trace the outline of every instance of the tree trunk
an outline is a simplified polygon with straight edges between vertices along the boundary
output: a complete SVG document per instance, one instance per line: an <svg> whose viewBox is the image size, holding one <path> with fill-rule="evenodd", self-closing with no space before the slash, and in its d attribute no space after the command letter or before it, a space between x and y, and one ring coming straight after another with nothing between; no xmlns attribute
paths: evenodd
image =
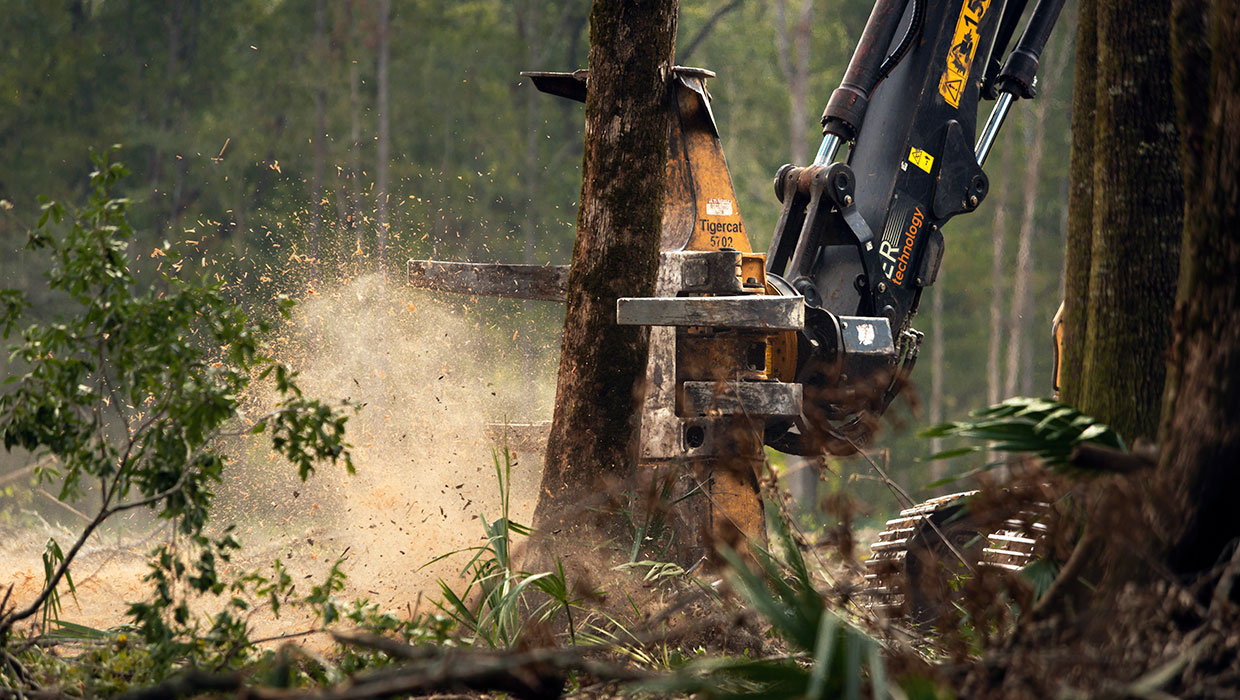
<svg viewBox="0 0 1240 700"><path fill-rule="evenodd" d="M377 90L378 134L376 160L376 241L378 267L381 274L386 275L386 250L388 242L389 215L388 208L388 167L390 143L390 120L388 94L389 90L388 69L390 48L389 44L390 22L391 17L390 0L381 0L379 9L378 42L378 53L376 85Z"/></svg>
<svg viewBox="0 0 1240 700"><path fill-rule="evenodd" d="M360 78L357 60L352 60L349 66L350 88L350 177L349 190L350 194L349 221L354 234L355 241L353 274L360 274L363 268L364 252L364 235L360 185L361 171L361 116ZM352 4L348 8L351 46L354 51L360 50L360 43L358 39L357 21Z"/></svg>
<svg viewBox="0 0 1240 700"><path fill-rule="evenodd" d="M928 405L928 418L930 425L939 425L943 420L943 375L944 371L943 342L944 325L942 321L944 312L943 305L943 290L941 285L935 285L931 291L932 306L930 336L931 383ZM937 460L932 464L933 478L936 482L945 475L945 460ZM931 439L931 453L939 453L942 449L942 439L937 437Z"/></svg>
<svg viewBox="0 0 1240 700"><path fill-rule="evenodd" d="M1156 436L1167 367L1166 355L1184 223L1184 184L1180 172L1192 172L1192 160L1182 160L1171 81L1170 8L1131 1L1112 4L1086 0L1080 7L1065 289L1065 345L1061 375L1061 397L1117 429L1128 441ZM1182 463L1178 468L1164 468L1153 480L1146 474L1098 483L1082 501L1088 507L1086 530L1068 567L1039 607L1043 612L1111 610L1127 585L1149 580L1160 546L1170 546L1169 533L1182 532L1195 504L1174 498L1191 492L1194 472ZM1189 431L1208 429L1209 421L1198 412ZM1106 615L1095 617L1091 624L1105 627L1113 622ZM1164 462L1174 461L1170 451L1181 446L1164 445ZM1174 408L1163 421L1169 435L1186 428L1168 429ZM1224 336L1223 325L1212 331L1215 341ZM1212 243L1213 254L1227 235ZM1214 418L1216 426L1234 417ZM1192 286L1188 274L1181 284Z"/></svg>
<svg viewBox="0 0 1240 700"><path fill-rule="evenodd" d="M1235 2L1205 2L1201 0L1176 0L1173 13L1176 95L1179 108L1186 198L1182 263L1162 425L1162 457L1159 467L1166 526L1171 535L1167 560L1173 572L1183 575L1210 568L1232 540L1240 535L1240 511L1234 502L1240 485L1240 294L1237 273L1240 268L1240 238L1235 229L1240 216L1240 82L1240 55L1234 50L1240 40L1240 9Z"/></svg>
<svg viewBox="0 0 1240 700"><path fill-rule="evenodd" d="M991 291L989 314L990 334L988 342L987 363L987 405L997 405L1003 397L1002 390L1003 367L1002 362L1002 344L1006 334L1003 322L1004 279L1006 267L1004 253L1007 243L1007 212L1014 160L1010 148L1002 150L998 172L1004 173L998 190L991 203L995 210L991 225L992 246ZM984 458L987 464L994 464L999 460L998 452L988 449Z"/></svg>
<svg viewBox="0 0 1240 700"><path fill-rule="evenodd" d="M1052 105L1049 95L1044 95L1034 106L1025 123L1025 167L1024 180L1026 184L1018 243L1017 264L1009 321L1007 374L1005 384L1005 396L1011 396L1017 393L1027 396L1046 391L1036 387L1033 380L1033 360L1038 347L1046 347L1041 343L1034 344L1037 331L1032 329L1033 313L1033 292L1031 288L1035 266L1034 257L1035 219L1040 203L1038 186L1045 141L1046 124ZM1067 43L1055 40L1046 52L1041 69L1041 82L1055 86L1062 77L1067 63Z"/></svg>
<svg viewBox="0 0 1240 700"><path fill-rule="evenodd" d="M542 169L546 164L540 161L541 108L546 96L536 90L527 88L523 92L525 124L525 150L522 176L524 213L522 225L523 264L535 264L535 242L539 219L535 214L536 201L542 187ZM518 36L525 45L526 70L544 70L545 39L540 30L542 26L541 18L542 0L513 4ZM535 394L538 380L534 368L534 362L537 351L533 334L527 332L519 340L520 359L522 375L527 378L525 390L531 396ZM534 314L534 302L525 301L522 308L522 316L529 319Z"/></svg>
<svg viewBox="0 0 1240 700"><path fill-rule="evenodd" d="M991 224L992 236L992 267L990 307L989 311L990 331L987 359L987 397L989 405L995 405L1000 401L1002 390L1001 378L1002 374L1001 355L1002 341L1005 334L1002 327L1002 309L1004 273L1004 250L1006 246L1007 209L1010 187L1012 158L1008 155L1010 148L1003 151L998 172L1003 173L998 191L992 199L994 214ZM992 452L987 461L994 461Z"/></svg>
<svg viewBox="0 0 1240 700"><path fill-rule="evenodd" d="M776 0L776 34L779 64L789 90L789 153L792 163L805 163L808 146L806 132L809 73L809 53L812 28L813 0L803 0L794 27L788 27L786 12L786 0Z"/></svg>
<svg viewBox="0 0 1240 700"><path fill-rule="evenodd" d="M1170 335L1169 320L1178 276L1178 250L1183 218L1183 189L1170 74L1169 9L1164 5L1127 0L1116 2L1082 4L1079 35L1077 100L1073 117L1073 206L1089 208L1089 217L1076 210L1071 216L1067 262L1066 344L1064 398L1114 428L1127 440L1156 437L1166 367L1165 354ZM1097 49L1092 56L1085 45L1092 43Z"/></svg>
<svg viewBox="0 0 1240 700"><path fill-rule="evenodd" d="M1168 257L1180 261L1174 313L1155 319L1173 330L1167 361L1159 431L1162 442L1157 467L1131 476L1095 481L1082 501L1093 504L1082 540L1055 584L1033 611L1032 620L1056 613L1076 613L1070 624L1027 626L1025 639L1004 646L1009 658L1021 659L1020 646L1068 660L1057 670L1038 664L1036 674L1058 680L1106 673L1106 659L1127 678L1159 679L1157 692L1182 697L1228 696L1234 686L1235 654L1221 640L1235 628L1235 543L1240 535L1240 514L1234 498L1240 487L1240 283L1240 239L1235 230L1240 211L1240 59L1234 48L1240 39L1240 9L1235 1L1172 0L1172 9L1125 1L1118 7L1082 3L1082 36L1097 40L1097 60L1077 61L1078 74L1097 77L1086 99L1095 101L1099 125L1118 117L1126 128L1092 133L1093 182L1071 191L1079 204L1082 189L1095 191L1082 205L1092 209L1093 241L1082 247L1080 209L1071 212L1066 303L1073 305L1073 337L1083 348L1066 347L1082 360L1068 366L1065 387L1081 407L1093 406L1098 391L1148 391L1120 373L1109 376L1119 389L1102 388L1104 376L1090 376L1117 360L1090 354L1113 350L1096 341L1117 320L1093 313L1084 294L1099 291L1099 267L1110 267L1101 279L1126 294L1132 285L1121 278L1126 271L1146 284L1164 275ZM1131 350L1138 339L1157 343L1147 318L1151 301L1123 298L1131 330L1121 334L1122 350ZM1141 427L1148 397L1133 394L1134 408L1120 412L1104 400L1096 410L1118 426L1122 420ZM1150 196L1183 218L1168 223L1165 217L1124 218L1120 204L1146 211ZM1126 224L1131 242L1097 245L1098 230ZM987 663L983 674L1019 688L1018 666L999 671ZM1183 242L1180 248L1152 248L1166 237ZM1146 246L1147 257L1128 257L1133 245ZM1192 638L1201 640L1190 654L1182 650ZM1086 249L1091 263L1081 267L1079 253ZM1118 163L1130 173L1105 172ZM1153 654L1128 654L1137 646Z"/></svg>
<svg viewBox="0 0 1240 700"><path fill-rule="evenodd" d="M1082 373L1088 319L1087 310L1093 219L1093 150L1096 113L1097 60L1096 5L1093 0L1085 0L1079 5L1075 46L1073 103L1070 124L1072 134L1069 173L1068 222L1065 251L1063 334L1063 348L1060 360L1060 397L1067 404L1082 406L1083 377Z"/></svg>
<svg viewBox="0 0 1240 700"><path fill-rule="evenodd" d="M591 15L590 83L585 112L585 146L582 193L566 301L566 314L553 420L534 523L541 532L567 544L581 544L618 526L619 517L610 519L589 506L599 504L599 495L632 488L648 341L648 329L616 325L616 299L625 296L652 296L657 272L666 174L668 121L667 104L673 62L677 9L676 0L595 0Z"/></svg>
<svg viewBox="0 0 1240 700"><path fill-rule="evenodd" d="M308 253L311 259L310 279L317 282L321 268L320 261L320 251L322 231L324 222L323 210L324 196L323 176L326 159L326 96L323 76L326 68L326 0L315 0L315 33L313 53L311 65L319 67L320 71L316 71L314 95L315 115L315 132L313 136L313 159L311 189L310 228L308 236Z"/></svg>
<svg viewBox="0 0 1240 700"><path fill-rule="evenodd" d="M1031 306L1029 286L1033 268L1032 249L1035 210L1038 202L1038 177L1041 158L1047 100L1043 97L1027 117L1024 149L1025 163L1022 219L1018 237L1016 264L1007 330L1007 351L1005 380L1003 387L1004 395L1010 397L1017 393L1022 365L1022 352L1025 348L1024 338L1029 322L1029 310Z"/></svg>

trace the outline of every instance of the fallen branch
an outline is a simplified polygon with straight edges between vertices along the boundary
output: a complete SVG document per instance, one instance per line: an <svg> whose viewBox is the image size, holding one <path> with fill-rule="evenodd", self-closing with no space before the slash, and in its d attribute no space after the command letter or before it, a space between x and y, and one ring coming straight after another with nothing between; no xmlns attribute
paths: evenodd
<svg viewBox="0 0 1240 700"><path fill-rule="evenodd" d="M1030 611L1031 619L1038 620L1045 619L1052 612L1058 610L1064 600L1071 592L1078 591L1088 585L1079 579L1087 564L1093 562L1102 550L1102 540L1088 528L1073 550L1069 558L1047 590Z"/></svg>
<svg viewBox="0 0 1240 700"><path fill-rule="evenodd" d="M1153 468L1156 464L1156 459L1142 452L1127 452L1093 443L1083 443L1075 448L1069 458L1069 463L1075 467L1090 471L1124 474L1128 474Z"/></svg>
<svg viewBox="0 0 1240 700"><path fill-rule="evenodd" d="M184 673L167 679L155 685L135 690L131 690L116 696L116 700L167 700L188 697L210 692L234 692L242 687L241 676L237 674L214 674L192 669Z"/></svg>
<svg viewBox="0 0 1240 700"><path fill-rule="evenodd" d="M355 676L345 683L331 688L294 689L245 687L238 674L215 674L192 670L158 684L119 695L117 700L173 700L210 692L239 692L245 697L257 700L357 700L416 694L479 692L504 692L525 700L540 700L560 697L568 672L578 671L604 682L627 682L652 679L656 674L584 658L584 651L576 649L543 649L524 652L491 652L435 647L416 647L378 636L333 633L333 637L342 644L372 649L408 663Z"/></svg>
<svg viewBox="0 0 1240 700"><path fill-rule="evenodd" d="M93 519L75 508L54 496L43 488L37 488L36 493L44 497L48 500L66 511L88 523Z"/></svg>
<svg viewBox="0 0 1240 700"><path fill-rule="evenodd" d="M4 488L9 484L17 481L32 474L36 468L42 463L37 463L19 469L15 471L0 477L0 488Z"/></svg>

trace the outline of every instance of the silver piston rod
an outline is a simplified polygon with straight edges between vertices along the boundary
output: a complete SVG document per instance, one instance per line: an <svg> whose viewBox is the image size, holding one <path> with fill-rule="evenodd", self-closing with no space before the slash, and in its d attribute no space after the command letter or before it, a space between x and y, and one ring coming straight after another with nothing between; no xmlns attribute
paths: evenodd
<svg viewBox="0 0 1240 700"><path fill-rule="evenodd" d="M998 99L987 120L975 148L975 155L979 168L984 165L991 151L999 131L1003 124L1014 100L1013 94L1005 91L1000 93Z"/></svg>

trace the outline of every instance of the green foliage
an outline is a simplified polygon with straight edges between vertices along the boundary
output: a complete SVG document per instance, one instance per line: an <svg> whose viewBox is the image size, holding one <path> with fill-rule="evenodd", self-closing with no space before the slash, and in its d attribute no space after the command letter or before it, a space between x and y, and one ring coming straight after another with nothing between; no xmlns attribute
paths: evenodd
<svg viewBox="0 0 1240 700"><path fill-rule="evenodd" d="M973 420L944 423L919 433L923 438L960 437L984 441L988 443L949 450L935 454L930 459L944 459L989 449L1002 452L1032 454L1040 458L1050 467L1060 469L1068 467L1068 461L1074 449L1083 443L1094 443L1120 450L1126 450L1123 440L1113 429L1072 407L1050 399L1015 397L993 406L972 412Z"/></svg>
<svg viewBox="0 0 1240 700"><path fill-rule="evenodd" d="M492 522L482 519L486 541L483 545L456 550L435 558L429 564L463 553L474 553L461 572L468 580L465 590L458 595L446 581L437 581L444 599L435 604L470 636L466 641L494 648L513 648L530 625L548 622L559 612L564 613L571 642L576 644L576 630L572 609L582 607L583 597L570 583L561 562L557 561L555 570L537 573L518 570L512 559L513 535L529 536L530 528L509 520L509 491L512 463L511 455L506 445L501 453L494 453L493 459L501 496L502 517Z"/></svg>
<svg viewBox="0 0 1240 700"><path fill-rule="evenodd" d="M636 564L644 548L650 557L656 559L662 558L674 544L674 530L668 526L667 515L675 506L694 496L704 497L699 486L676 498L672 498L675 480L670 473L656 475L651 479L650 487L641 499L637 494L629 494L628 506L619 511L634 536L630 550L628 564Z"/></svg>
<svg viewBox="0 0 1240 700"><path fill-rule="evenodd" d="M449 645L453 623L443 616L422 614L405 619L364 599L343 602L334 597L344 585L343 554L321 582L299 597L291 579L278 560L269 575L254 571L237 577L226 586L227 602L203 624L168 593L178 561L165 551L152 564L148 578L158 591L152 600L132 606L134 616L155 615L151 622L139 618L139 627L123 626L104 631L61 621L56 632L40 636L42 640L70 644L84 650L78 656L66 658L41 652L38 647L26 644L16 657L40 683L85 688L87 696L107 696L157 683L187 667L215 673L244 670L250 686L306 687L339 683L358 671L392 665L394 659L384 653L343 643L324 656L287 646L274 651L263 643L274 640L255 638L247 620L253 608L266 604L279 619L281 610L288 608L309 611L315 620L309 628L276 637L295 639L344 627L410 644ZM159 611L170 608L175 612L166 618ZM164 631L162 635L151 635L156 627ZM0 673L0 689L7 678Z"/></svg>
<svg viewBox="0 0 1240 700"><path fill-rule="evenodd" d="M9 357L25 371L8 379L8 391L0 396L0 436L7 451L18 447L43 458L36 473L41 482L58 481L60 500L79 499L89 491L100 507L68 553L52 542L44 559L47 576L41 595L27 608L0 611L0 644L14 624L50 603L45 622L59 616L58 586L83 543L108 518L130 509L145 508L174 523L183 540L183 548L161 547L152 561L153 602L139 604L132 611L148 643L170 643L189 619L189 608L172 593L182 580L192 592L219 594L226 588L216 568L239 546L228 532L214 540L203 535L213 495L227 461L220 436L245 431L236 418L240 400L253 378L273 371L280 402L257 426L270 427L274 447L294 463L304 479L321 460L353 467L344 432L346 418L322 402L303 397L292 373L265 356L261 343L269 325L251 321L217 283L164 274L157 286L140 285L130 267L128 248L133 232L127 218L130 202L111 193L128 171L105 153L94 153L87 204L78 210L47 200L28 246L49 256L48 287L64 298L68 312L53 321L22 326L26 297L15 289L0 294L0 328L6 337L21 334ZM219 619L208 635L226 639L237 636L235 621ZM167 246L163 254L175 260L176 251Z"/></svg>
<svg viewBox="0 0 1240 700"><path fill-rule="evenodd" d="M755 659L739 657L708 658L689 662L669 676L638 686L645 690L664 693L695 693L707 698L860 698L867 689L869 697L884 698L897 693L905 698L939 698L937 687L919 678L902 679L898 684L888 680L879 642L839 612L829 609L816 589L813 576L781 512L768 504L768 518L785 558L781 561L768 551L756 547L752 550L758 567L752 568L730 549L723 553L730 566L732 585L747 604L759 614L789 647L789 653L782 657Z"/></svg>
<svg viewBox="0 0 1240 700"><path fill-rule="evenodd" d="M44 569L44 588L54 579L56 569L65 561L64 553L54 538L49 538L42 556L42 561ZM61 606L59 590L57 586L51 586L51 592L43 609L41 630L45 635L49 630L51 623L63 624L60 616ZM76 602L76 587L70 572L66 570L64 576L66 586Z"/></svg>

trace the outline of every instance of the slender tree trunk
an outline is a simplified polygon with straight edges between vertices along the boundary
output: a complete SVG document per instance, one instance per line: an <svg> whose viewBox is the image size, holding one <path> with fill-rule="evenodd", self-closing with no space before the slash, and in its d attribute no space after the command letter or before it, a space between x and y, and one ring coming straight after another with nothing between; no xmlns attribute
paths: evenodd
<svg viewBox="0 0 1240 700"><path fill-rule="evenodd" d="M1006 295L1004 285L1006 265L1005 252L1007 245L1007 212L1010 196L1013 160L1010 147L1003 150L1000 155L1001 182L992 204L995 208L991 224L992 249L991 292L989 311L989 334L987 357L987 405L997 405L1002 398L1002 352L1006 331L1003 322L1003 301ZM998 452L986 450L986 464L993 464L999 460Z"/></svg>
<svg viewBox="0 0 1240 700"><path fill-rule="evenodd" d="M308 253L311 259L311 281L317 281L320 273L320 250L323 225L324 189L323 181L326 158L326 100L323 71L326 65L326 0L315 0L315 33L313 55L311 65L319 68L315 72L316 86L314 90L315 118L315 132L313 136L313 159L311 189L310 230L308 236Z"/></svg>
<svg viewBox="0 0 1240 700"><path fill-rule="evenodd" d="M989 314L990 332L987 359L987 397L989 406L1000 402L1002 386L1001 381L1002 370L1001 359L1002 342L1005 335L1002 322L1002 303L1004 296L1004 251L1006 247L1007 211L1010 187L1012 158L1008 154L1011 149L1004 149L999 170L1002 175L999 189L992 201L994 213L991 225L992 246L991 291Z"/></svg>
<svg viewBox="0 0 1240 700"><path fill-rule="evenodd" d="M389 37L391 13L390 0L380 0L379 11L378 61L376 82L377 93L378 130L376 176L376 242L378 265L381 274L386 275L386 249L388 244L389 222L388 197L388 169L390 153L390 121L388 96L389 90L388 70L389 66Z"/></svg>
<svg viewBox="0 0 1240 700"><path fill-rule="evenodd" d="M776 34L779 64L788 87L790 108L789 125L789 153L793 163L805 163L807 151L807 110L809 71L809 53L812 28L813 0L802 0L795 25L789 28L786 15L786 0L776 0Z"/></svg>
<svg viewBox="0 0 1240 700"><path fill-rule="evenodd" d="M677 9L676 0L595 0L591 15L590 83L585 112L585 152L577 237L573 250L554 415L534 525L543 533L570 544L619 524L587 507L598 502L601 494L632 487L649 331L640 327L617 326L615 319L617 297L653 295L657 270L666 174L668 121L667 104L673 62Z"/></svg>
<svg viewBox="0 0 1240 700"><path fill-rule="evenodd" d="M361 155L361 108L359 62L355 59L350 61L349 69L350 87L350 196L350 224L354 234L355 246L353 254L355 275L361 273L364 262L364 234L361 189L362 160ZM349 4L349 16L351 47L353 51L360 51L360 43L358 39L357 22L352 3Z"/></svg>
<svg viewBox="0 0 1240 700"><path fill-rule="evenodd" d="M943 420L943 374L944 370L943 351L943 290L941 285L935 285L931 291L932 311L932 320L930 332L931 386L929 399L928 417L930 425L939 425ZM946 464L942 459L933 462L933 478L937 480L943 477ZM939 453L942 449L942 440L934 437L931 441L931 453Z"/></svg>
<svg viewBox="0 0 1240 700"><path fill-rule="evenodd" d="M180 65L184 12L184 0L172 0L169 6L168 33L168 56L165 68L163 101L158 123L161 136L166 136L171 133L172 117L177 101L176 78L181 69ZM153 149L147 171L155 188L162 190L166 198L170 188L161 182L164 171L164 161L167 155L161 138ZM176 217L176 196L165 199L167 208L157 214L156 230L163 231L166 225L171 228Z"/></svg>
<svg viewBox="0 0 1240 700"><path fill-rule="evenodd" d="M1007 334L1008 349L1004 392L1005 396L1016 395L1022 366L1021 351L1025 349L1025 338L1030 319L1030 282L1033 270L1033 244L1035 213L1038 202L1038 177L1042 154L1046 112L1048 101L1044 98L1037 102L1031 114L1027 115L1024 152L1026 168L1023 180L1025 184L1021 225L1019 233L1015 271Z"/></svg>
<svg viewBox="0 0 1240 700"><path fill-rule="evenodd" d="M523 263L535 264L535 242L539 219L535 213L536 202L542 185L542 169L545 165L540 158L539 140L543 130L541 126L541 106L547 97L536 90L527 88L523 91L525 128L525 148L522 178L524 209L522 227ZM514 3L517 33L526 48L526 70L542 70L543 52L539 50L547 38L540 34L542 1L535 0L531 2ZM535 394L537 379L533 364L536 352L532 334L528 332L518 340L522 374L526 379L526 390L531 397ZM531 318L534 312L534 302L523 302L522 317Z"/></svg>

